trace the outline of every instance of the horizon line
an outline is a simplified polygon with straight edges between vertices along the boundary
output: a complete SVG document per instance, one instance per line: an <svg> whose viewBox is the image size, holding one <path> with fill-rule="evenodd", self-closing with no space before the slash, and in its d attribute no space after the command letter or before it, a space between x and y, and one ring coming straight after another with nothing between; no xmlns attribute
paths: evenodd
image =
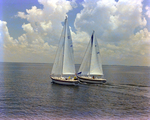
<svg viewBox="0 0 150 120"><path fill-rule="evenodd" d="M123 65L111 64L103 64L101 65L108 66L131 66L135 67L133 66L138 67L150 67L150 66L138 65L125 65L121 64ZM1 63L23 63L36 64L52 64L54 63L42 62L44 63L40 62L0 62ZM75 63L75 65L80 65L82 63Z"/></svg>

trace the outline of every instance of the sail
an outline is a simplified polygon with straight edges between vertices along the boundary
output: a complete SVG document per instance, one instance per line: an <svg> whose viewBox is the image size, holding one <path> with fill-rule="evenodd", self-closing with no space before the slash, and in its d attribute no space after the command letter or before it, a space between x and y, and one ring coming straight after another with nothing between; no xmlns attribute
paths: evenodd
<svg viewBox="0 0 150 120"><path fill-rule="evenodd" d="M69 27L68 24L67 18L66 20L66 29L65 38L64 49L64 53L63 68L63 74L75 74L75 70L74 59L73 47L72 40Z"/></svg>
<svg viewBox="0 0 150 120"><path fill-rule="evenodd" d="M103 75L102 66L101 62L99 49L97 41L95 35L94 34L95 34L93 31L93 36L92 49L91 61L90 70L90 75Z"/></svg>
<svg viewBox="0 0 150 120"><path fill-rule="evenodd" d="M66 17L64 25L60 39L58 48L55 59L52 70L51 74L57 75L70 74L75 74L74 56L73 51L73 47L72 40L69 27L67 22L68 22Z"/></svg>
<svg viewBox="0 0 150 120"><path fill-rule="evenodd" d="M79 69L79 72L77 72L83 75L89 75L90 74L90 70L91 58L90 60L91 56L91 49L92 51L91 46L91 42L89 42L87 48L83 59L81 65ZM92 39L92 38L91 37L91 39Z"/></svg>
<svg viewBox="0 0 150 120"><path fill-rule="evenodd" d="M78 74L85 75L103 75L102 64L100 55L98 43L95 36L95 32L93 30L93 33L91 37L91 39L89 43L85 54L83 60L79 69L79 70Z"/></svg>
<svg viewBox="0 0 150 120"><path fill-rule="evenodd" d="M64 25L61 35L58 47L56 55L55 60L53 64L53 66L51 74L58 75L62 75L63 63L63 56L64 52L63 54L64 50L64 46L63 48L64 44L65 35L64 37L65 31L65 25Z"/></svg>

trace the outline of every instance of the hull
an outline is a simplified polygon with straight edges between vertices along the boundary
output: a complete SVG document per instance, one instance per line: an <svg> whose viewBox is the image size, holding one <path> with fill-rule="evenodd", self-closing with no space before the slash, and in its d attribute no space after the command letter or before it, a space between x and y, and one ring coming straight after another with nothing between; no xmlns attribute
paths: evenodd
<svg viewBox="0 0 150 120"><path fill-rule="evenodd" d="M58 77L49 77L52 79L52 83L54 83L62 85L78 85L79 83L79 81L78 80L74 80L72 79L68 80L62 79Z"/></svg>
<svg viewBox="0 0 150 120"><path fill-rule="evenodd" d="M93 79L94 78L84 77L78 76L80 82L88 83L93 84L101 84L106 83L106 79L101 78L97 78Z"/></svg>

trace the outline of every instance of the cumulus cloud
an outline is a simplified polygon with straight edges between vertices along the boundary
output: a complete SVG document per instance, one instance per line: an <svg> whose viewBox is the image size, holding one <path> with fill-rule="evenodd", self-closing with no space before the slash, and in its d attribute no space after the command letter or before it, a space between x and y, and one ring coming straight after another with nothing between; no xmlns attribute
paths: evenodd
<svg viewBox="0 0 150 120"><path fill-rule="evenodd" d="M86 49L86 47L90 39L90 35L83 31L76 31L76 32L75 34L72 30L71 33L73 41L74 54L75 58L74 56L75 60L76 63L81 63L82 59L83 59L84 53Z"/></svg>
<svg viewBox="0 0 150 120"><path fill-rule="evenodd" d="M10 37L6 22L3 22L2 30L4 34L3 33L4 39L4 46L3 44L5 51L5 60L16 61L23 61L28 62L26 61L32 62L37 61L35 62L40 62L40 60L46 62L53 62L53 61L56 51L57 46L62 28L62 26L61 22L63 22L67 12L72 9L72 8L71 4L75 6L74 1L72 2L64 0L54 0L56 1L48 0L39 0L39 3L43 5L43 9L39 9L35 6L34 6L30 9L26 9L26 13L24 12L18 12L17 17L22 18L20 19L25 19L29 22L26 25L25 22L22 26L22 30L23 29L25 33L18 37L18 39L13 39L13 37Z"/></svg>
<svg viewBox="0 0 150 120"><path fill-rule="evenodd" d="M150 33L147 28L143 28L145 29L141 30L134 35L134 34L130 36L128 41L122 41L117 44L105 43L104 42L101 51L103 57L104 63L107 62L108 62L112 64L116 64L133 65L149 65L150 63Z"/></svg>
<svg viewBox="0 0 150 120"><path fill-rule="evenodd" d="M38 40L42 39L45 41L43 42L48 42L48 44L52 44L56 45L58 42L60 35L62 27L61 21L62 22L63 22L67 12L72 9L71 2L72 4L72 2L64 0L54 0L56 1L48 0L39 0L39 3L43 5L43 9L39 9L35 6L34 6L30 9L26 9L26 14L23 12L18 12L18 17L23 18L21 19L25 19L30 23L22 25L23 30L27 32L27 36L31 39L29 40L32 41L34 40L34 37L33 37L35 33L39 35L39 37L42 37ZM31 33L33 34L30 34Z"/></svg>
<svg viewBox="0 0 150 120"><path fill-rule="evenodd" d="M10 36L7 26L7 22L5 21L1 21L0 19L0 31L1 35L0 36L1 38L0 39L2 44L2 42L6 45L10 45L15 46L19 43L18 42L17 40L13 40L13 37Z"/></svg>
<svg viewBox="0 0 150 120"><path fill-rule="evenodd" d="M142 0L120 0L117 2L114 0L85 0L82 2L83 8L77 15L74 24L76 31L74 32L71 30L73 40L75 59L75 63L81 63L82 59L91 35L93 30L97 31L96 32L97 39L99 43L102 56L103 64L116 64L139 65L150 65L150 33L146 27L147 21L143 15L142 4ZM4 42L5 58L7 60L17 61L40 62L53 62L61 32L62 28L62 24L68 12L72 10L76 5L75 0L71 1L63 0L38 0L40 4L44 5L42 10L33 5L31 9L26 9L26 12L18 12L17 17L25 19L29 22L21 26L25 33L18 37L18 39L15 39L9 35L6 21L0 21L1 29L3 33L0 37L3 35ZM149 7L147 6L144 8L147 10L145 14L149 17ZM137 27L144 28L139 31L134 32Z"/></svg>
<svg viewBox="0 0 150 120"><path fill-rule="evenodd" d="M142 64L144 65L149 64L150 66L150 62L144 62L149 60L150 56L148 55L150 54L149 50L150 46L149 42L150 38L150 34L148 30L148 29L144 27L146 26L147 22L145 18L142 13L142 9L143 5L142 4L142 0L134 0L130 1L126 0L120 0L117 2L114 0L109 1L105 0L94 0L94 2L89 0L84 0L83 5L83 10L79 13L77 15L75 22L75 26L78 31L83 31L90 35L91 34L93 29L97 32L96 33L101 49L101 53L103 57L104 64L120 64L135 63L139 65ZM138 27L145 28L139 31L138 31L134 35L135 29ZM138 58L141 62L133 62ZM145 59L145 61L142 60Z"/></svg>
<svg viewBox="0 0 150 120"><path fill-rule="evenodd" d="M78 12L77 17L75 21L75 26L77 30L85 31L90 34L91 33L91 29L94 29L98 34L97 36L102 39L106 41L119 41L123 39L128 39L130 35L134 34L133 33L135 28L139 26L145 26L147 22L145 18L142 15L142 4L140 0L139 1L135 0L131 1L125 0L119 0L119 2L115 2L115 0L108 1L106 0L95 0L95 2L91 1L84 1L83 5L84 9L79 14Z"/></svg>
<svg viewBox="0 0 150 120"><path fill-rule="evenodd" d="M145 9L147 10L146 14L150 19L150 7L146 6Z"/></svg>
<svg viewBox="0 0 150 120"><path fill-rule="evenodd" d="M26 19L26 16L24 12L18 12L18 16L17 14L16 17L19 17L23 19Z"/></svg>

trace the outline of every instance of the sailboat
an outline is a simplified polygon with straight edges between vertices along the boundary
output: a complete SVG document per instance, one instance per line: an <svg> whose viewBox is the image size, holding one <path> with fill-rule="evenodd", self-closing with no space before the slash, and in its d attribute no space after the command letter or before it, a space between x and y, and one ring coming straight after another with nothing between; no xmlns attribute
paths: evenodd
<svg viewBox="0 0 150 120"><path fill-rule="evenodd" d="M103 78L103 72L101 59L98 43L95 35L95 31L93 31L91 38L91 39L88 44L85 54L79 69L77 77L78 77L80 82L90 83L97 84L101 84L106 82L106 79Z"/></svg>
<svg viewBox="0 0 150 120"><path fill-rule="evenodd" d="M66 16L66 19L65 19L63 28L59 43L59 44L56 55L52 70L50 77L52 79L52 83L55 83L65 85L77 85L79 81L78 80L75 74L75 69L74 58L73 47L71 35L69 26L68 25L68 20Z"/></svg>

